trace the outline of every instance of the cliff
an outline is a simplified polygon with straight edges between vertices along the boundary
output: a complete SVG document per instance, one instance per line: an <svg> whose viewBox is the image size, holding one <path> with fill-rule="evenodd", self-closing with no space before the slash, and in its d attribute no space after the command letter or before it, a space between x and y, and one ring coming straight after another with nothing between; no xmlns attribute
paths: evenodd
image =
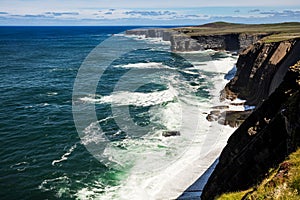
<svg viewBox="0 0 300 200"><path fill-rule="evenodd" d="M279 199L296 200L300 199L299 189L300 191L300 176L299 172L300 168L300 148L297 151L289 155L289 157L284 160L277 168L272 168L268 174L265 179L258 184L246 190L227 193L220 196L218 200L243 199L243 200L264 199Z"/></svg>
<svg viewBox="0 0 300 200"><path fill-rule="evenodd" d="M124 33L126 33L126 35L130 35L145 36L147 38L162 38L163 41L169 41L171 40L171 36L178 33L177 31L173 31L172 29L154 28L156 29L138 29L128 30Z"/></svg>
<svg viewBox="0 0 300 200"><path fill-rule="evenodd" d="M241 54L237 64L238 71L234 79L228 84L223 92L227 97L231 98L240 97L255 105L260 104L257 108L232 135L229 139L227 144L219 158L219 162L209 179L202 193L201 200L212 199L221 194L234 191L245 190L262 180L268 172L270 168L276 166L285 159L286 156L297 149L300 145L300 75L299 38L285 41L268 43L264 42L259 42L250 47Z"/></svg>
<svg viewBox="0 0 300 200"><path fill-rule="evenodd" d="M162 29L145 29L127 30L126 33L128 35L137 35L144 36L147 38L162 38L163 41L171 41L171 50L174 52L183 52L203 50L210 49L219 50L236 51L240 51L262 38L269 34L263 33L254 33L256 34L248 33L250 34L244 33L213 34L209 35L199 33L198 35L194 36L189 35L183 30Z"/></svg>
<svg viewBox="0 0 300 200"><path fill-rule="evenodd" d="M148 38L162 38L162 40L171 42L171 51L178 52L195 51L209 49L219 50L236 51L240 52L252 44L260 40L261 39L271 35L277 35L281 38L283 36L279 34L285 34L287 30L288 32L293 34L287 37L296 36L300 36L300 23L288 23L255 25L238 24L219 22L207 24L199 26L172 28L137 29L125 31L127 35L142 35Z"/></svg>
<svg viewBox="0 0 300 200"><path fill-rule="evenodd" d="M264 100L279 86L288 67L296 63L300 58L300 39L293 39L287 41L268 43L260 41L251 46L240 54L237 64L237 71L235 76L226 86L222 93L221 98L225 98L233 100L234 98L246 99L248 105L257 105Z"/></svg>
<svg viewBox="0 0 300 200"><path fill-rule="evenodd" d="M182 35L171 35L171 50L180 52L185 51L191 51L211 49L216 50L238 51L242 50L251 44L252 44L267 35L263 33L259 34L231 33L229 34L223 34L217 35L219 34L205 35L189 36L181 34Z"/></svg>

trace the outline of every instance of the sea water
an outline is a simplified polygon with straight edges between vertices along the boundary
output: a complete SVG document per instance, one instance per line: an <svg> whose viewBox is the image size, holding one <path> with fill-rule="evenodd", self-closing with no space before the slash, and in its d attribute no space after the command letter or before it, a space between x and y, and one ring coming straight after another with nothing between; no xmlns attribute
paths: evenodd
<svg viewBox="0 0 300 200"><path fill-rule="evenodd" d="M58 198L71 199L171 199L178 196L203 173L217 157L233 129L205 119L212 106L219 105L219 93L226 83L225 75L234 65L236 58L225 52L217 52L212 50L184 53L170 53L170 43L157 38L153 39L123 35L124 31L136 27L0 27L0 132L1 142L0 165L0 194L3 199L54 199ZM180 131L180 136L165 137L161 135L165 131Z"/></svg>

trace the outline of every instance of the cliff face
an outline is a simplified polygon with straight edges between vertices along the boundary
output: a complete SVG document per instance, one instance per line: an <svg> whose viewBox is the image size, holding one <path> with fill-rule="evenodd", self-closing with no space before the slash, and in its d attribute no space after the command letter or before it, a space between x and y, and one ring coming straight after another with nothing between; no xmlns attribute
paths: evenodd
<svg viewBox="0 0 300 200"><path fill-rule="evenodd" d="M267 44L258 43L246 50L241 57L238 64L240 68L236 77L227 87L237 92L237 96L244 94L253 102L258 102L259 98L266 97L271 92L272 93L245 121L232 135L229 139L227 145L220 155L219 162L204 188L201 198L202 200L213 199L222 193L243 190L247 189L261 180L271 167L278 165L287 155L296 150L300 145L300 62L293 65L287 66L298 57L294 51L298 51L299 45L298 40ZM251 81L251 88L247 81ZM255 95L257 94L262 94L266 96ZM256 96L253 98L251 94Z"/></svg>
<svg viewBox="0 0 300 200"><path fill-rule="evenodd" d="M170 41L172 35L177 34L177 31L174 31L170 29L166 29L159 28L155 29L141 29L127 30L126 33L128 35L136 35L145 36L147 38L162 38L162 40L166 41Z"/></svg>
<svg viewBox="0 0 300 200"><path fill-rule="evenodd" d="M175 52L182 52L203 50L208 49L220 50L237 51L239 52L268 34L263 33L259 34L234 33L226 34L203 35L191 36L187 35L182 31L179 30L175 31L171 29L137 29L135 30L130 30L126 31L126 35L143 35L147 38L162 38L162 40L171 42L171 50Z"/></svg>
<svg viewBox="0 0 300 200"><path fill-rule="evenodd" d="M300 40L295 39L295 40L271 43L258 42L251 46L240 54L237 64L237 71L235 76L226 86L221 96L224 98L231 99L239 98L247 100L247 104L252 105L257 105L268 97L280 84L289 66L295 64L300 58Z"/></svg>

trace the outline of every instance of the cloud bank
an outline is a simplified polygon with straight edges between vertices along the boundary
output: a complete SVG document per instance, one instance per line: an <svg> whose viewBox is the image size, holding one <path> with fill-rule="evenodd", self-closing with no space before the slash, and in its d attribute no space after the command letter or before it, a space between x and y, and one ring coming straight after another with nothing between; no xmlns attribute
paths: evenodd
<svg viewBox="0 0 300 200"><path fill-rule="evenodd" d="M289 21L300 21L300 8L275 8L236 7L207 7L203 8L158 9L134 9L102 8L71 10L49 10L41 12L39 11L24 12L0 11L0 25L196 25L214 21L223 21L239 23L271 23Z"/></svg>

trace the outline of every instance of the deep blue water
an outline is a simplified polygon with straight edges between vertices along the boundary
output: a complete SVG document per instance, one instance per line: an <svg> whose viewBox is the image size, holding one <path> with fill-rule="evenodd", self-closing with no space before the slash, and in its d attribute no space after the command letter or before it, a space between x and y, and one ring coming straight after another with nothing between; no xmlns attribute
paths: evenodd
<svg viewBox="0 0 300 200"><path fill-rule="evenodd" d="M84 196L93 198L95 194L105 193L109 187L118 186L133 165L132 158L125 158L125 168L112 166L95 158L86 148L76 130L73 118L72 107L72 96L74 80L83 61L98 44L112 35L135 27L0 27L0 152L0 199L54 199L61 198L66 199L83 198L81 194L87 191L95 192ZM97 94L100 100L107 96L111 96L116 83L129 69L119 65L141 67L150 63L159 64L169 67L162 76L169 79L175 71L185 78L186 84L198 88L190 92L200 101L207 101L210 97L208 92L209 82L205 77L214 76L214 72L203 72L204 77L195 74L195 70L190 69L190 73L184 73L185 69L191 68L190 63L181 57L166 50L167 46L152 43L148 49L132 51L115 61L106 71L97 88ZM168 123L159 123L167 117L151 115L151 107L156 104L157 111L161 110L168 111L168 106L176 105L177 101L175 97L170 99L158 99L153 103L145 102L140 100L132 101L120 105L116 96L117 106L129 106L130 115L134 123L142 127L150 124L152 118L151 131L141 134L145 135L168 129ZM135 138L119 128L111 117L112 113L109 102L104 100L96 104L97 115L100 125L109 141L118 143L112 143L113 147L107 149L116 151L115 148L126 150L126 155L130 152L137 152L128 141ZM154 81L146 85L139 87L136 92L145 94L150 93L161 95L171 87L166 84L158 84ZM137 80L141 80L146 74L140 73L129 84L135 84ZM186 86L180 81L173 85L181 89ZM120 42L134 39L119 36ZM154 151L158 149L167 148L160 145L155 145ZM162 78L160 76L154 76L153 80ZM214 59L218 59L221 55L216 54ZM88 100L90 98L89 94L85 94ZM169 117L174 116L171 112Z"/></svg>
<svg viewBox="0 0 300 200"><path fill-rule="evenodd" d="M114 177L110 177L110 171L93 157L89 153L84 146L79 144L80 140L75 128L72 115L72 91L74 79L83 60L94 47L113 33L118 33L132 27L0 27L0 34L0 138L1 143L0 160L0 193L1 199L56 199L59 188L68 185L69 191L62 193L62 197L71 197L68 193L86 185L90 180L97 179L98 174L105 173L108 177L107 184L114 184ZM73 144L78 144L75 150L66 163L53 166L52 161L61 157ZM43 181L57 179L47 184L41 185Z"/></svg>

